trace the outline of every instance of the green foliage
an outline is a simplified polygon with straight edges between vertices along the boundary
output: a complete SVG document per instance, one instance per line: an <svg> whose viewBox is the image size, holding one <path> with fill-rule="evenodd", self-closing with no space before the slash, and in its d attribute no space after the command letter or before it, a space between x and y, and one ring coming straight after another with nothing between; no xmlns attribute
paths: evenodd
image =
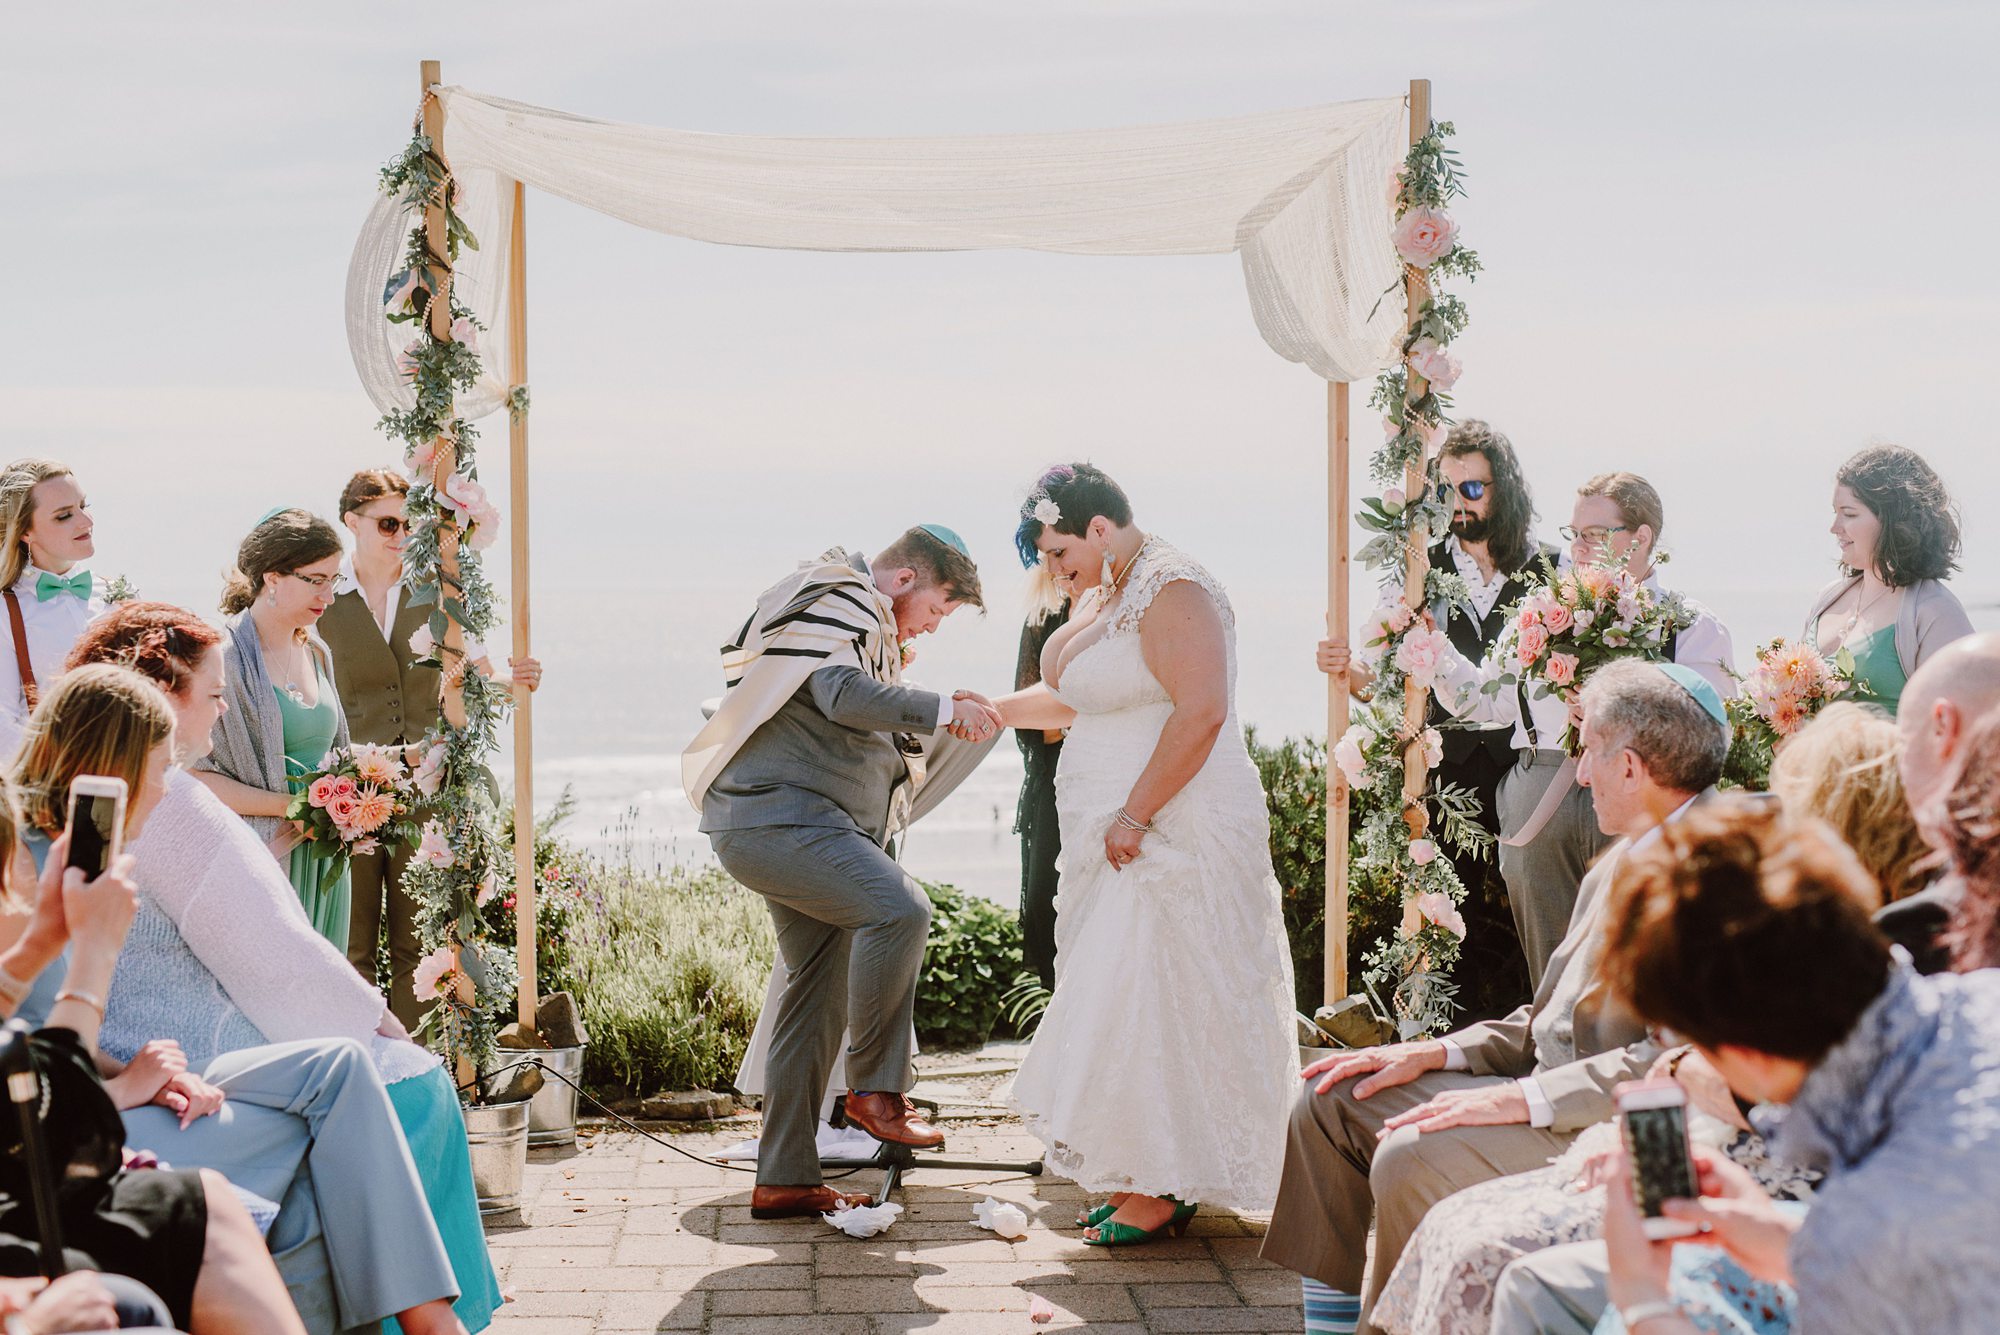
<svg viewBox="0 0 2000 1335"><path fill-rule="evenodd" d="M1004 1017L1008 1025L1015 1033L1024 1037L1030 1035L1038 1026L1052 998L1052 991L1043 985L1039 975L1031 971L1023 971L1016 976L1013 984L1001 998Z"/></svg>
<svg viewBox="0 0 2000 1335"><path fill-rule="evenodd" d="M537 822L534 833L537 983L540 994L576 990L577 980L572 938L578 918L601 919L605 910L599 882L601 867L555 835L554 830L575 811L574 794L566 788L553 809ZM511 809L502 824L504 890L491 895L481 909L485 930L495 949L511 955L516 952L516 900L513 867L515 829Z"/></svg>
<svg viewBox="0 0 2000 1335"><path fill-rule="evenodd" d="M924 883L932 904L932 920L924 970L918 980L915 1020L919 1040L928 1045L952 1048L979 1046L991 1037L1001 1017L1002 999L1023 965L1022 937L1018 916L1013 910L947 885Z"/></svg>

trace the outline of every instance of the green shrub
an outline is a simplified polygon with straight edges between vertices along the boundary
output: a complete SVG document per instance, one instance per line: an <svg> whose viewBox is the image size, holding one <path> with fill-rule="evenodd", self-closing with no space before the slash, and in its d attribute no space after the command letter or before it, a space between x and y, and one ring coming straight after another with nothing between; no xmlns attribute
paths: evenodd
<svg viewBox="0 0 2000 1335"><path fill-rule="evenodd" d="M951 886L924 884L932 904L932 923L924 970L918 981L915 1023L920 1042L931 1046L953 1048L980 1046L992 1036L1001 1016L1003 999L1022 967L1022 935L1017 912L988 900L966 894Z"/></svg>
<svg viewBox="0 0 2000 1335"><path fill-rule="evenodd" d="M574 794L566 788L552 810L535 824L537 988L542 995L560 991L576 992L577 979L571 946L576 921L602 918L604 910L598 881L603 868L553 833L575 810ZM501 865L505 888L480 907L489 939L511 958L516 950L516 896L513 881L514 826L510 810L503 821Z"/></svg>
<svg viewBox="0 0 2000 1335"><path fill-rule="evenodd" d="M637 1095L664 1089L715 1088L732 1085L766 995L776 945L764 900L713 868L641 872L627 865L592 867L593 912L573 918L568 939L576 992L590 1037L585 1074L590 1084L616 1084Z"/></svg>

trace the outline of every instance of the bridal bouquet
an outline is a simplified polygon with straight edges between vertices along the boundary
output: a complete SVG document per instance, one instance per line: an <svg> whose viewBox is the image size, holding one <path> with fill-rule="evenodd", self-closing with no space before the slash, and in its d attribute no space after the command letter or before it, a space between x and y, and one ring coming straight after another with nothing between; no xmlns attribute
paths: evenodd
<svg viewBox="0 0 2000 1335"><path fill-rule="evenodd" d="M1829 660L1811 644L1778 638L1757 650L1755 667L1742 680L1743 692L1726 702L1734 736L1724 777L1741 787L1760 790L1768 786L1769 771L1777 748L1828 704L1851 695L1854 685L1854 660L1845 647Z"/></svg>
<svg viewBox="0 0 2000 1335"><path fill-rule="evenodd" d="M346 858L375 852L385 844L411 840L416 833L409 817L415 802L410 777L394 747L357 745L330 752L324 768L302 777L302 789L292 797L285 816L303 825L307 839Z"/></svg>
<svg viewBox="0 0 2000 1335"><path fill-rule="evenodd" d="M1534 699L1555 695L1567 704L1574 703L1585 680L1599 667L1622 658L1661 659L1672 636L1693 623L1694 613L1677 593L1658 595L1633 578L1620 562L1573 566L1560 572L1545 563L1538 586L1512 612L1515 672L1505 673L1488 690L1525 685ZM1565 726L1560 745L1573 755L1579 748L1573 723Z"/></svg>

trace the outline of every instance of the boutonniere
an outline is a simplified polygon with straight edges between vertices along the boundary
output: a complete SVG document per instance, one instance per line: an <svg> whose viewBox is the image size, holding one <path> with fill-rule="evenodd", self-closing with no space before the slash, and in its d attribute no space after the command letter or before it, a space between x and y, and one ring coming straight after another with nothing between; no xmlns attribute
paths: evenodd
<svg viewBox="0 0 2000 1335"><path fill-rule="evenodd" d="M110 606L133 600L137 595L137 589L125 575L120 574L107 581L100 594L104 602Z"/></svg>
<svg viewBox="0 0 2000 1335"><path fill-rule="evenodd" d="M916 649L913 641L902 641L899 646L900 662L902 667L906 669L912 664L916 656Z"/></svg>

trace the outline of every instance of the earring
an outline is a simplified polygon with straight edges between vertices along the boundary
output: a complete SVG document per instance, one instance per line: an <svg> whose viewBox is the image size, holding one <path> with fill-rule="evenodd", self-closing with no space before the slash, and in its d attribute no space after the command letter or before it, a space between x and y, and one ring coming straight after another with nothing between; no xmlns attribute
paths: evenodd
<svg viewBox="0 0 2000 1335"><path fill-rule="evenodd" d="M1101 566L1100 583L1108 588L1114 581L1114 567L1108 548L1103 556Z"/></svg>

